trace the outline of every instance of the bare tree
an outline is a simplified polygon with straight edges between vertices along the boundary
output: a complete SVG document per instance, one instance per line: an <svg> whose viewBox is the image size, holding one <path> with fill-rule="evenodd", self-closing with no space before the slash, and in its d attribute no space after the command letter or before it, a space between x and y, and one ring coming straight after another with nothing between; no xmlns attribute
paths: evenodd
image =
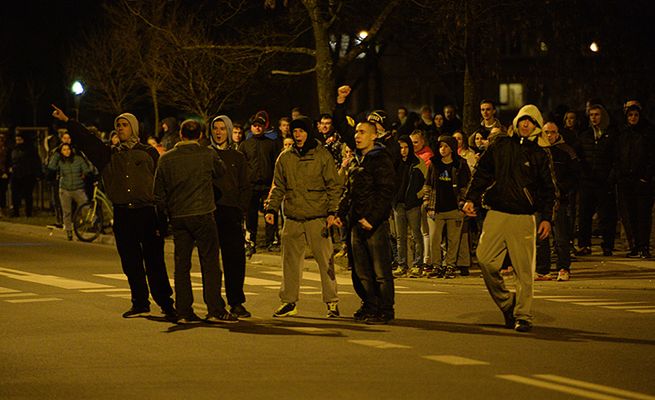
<svg viewBox="0 0 655 400"><path fill-rule="evenodd" d="M32 109L32 122L33 126L37 126L37 117L39 106L39 102L41 98L45 92L45 87L36 80L35 77L30 74L25 82L25 96Z"/></svg>

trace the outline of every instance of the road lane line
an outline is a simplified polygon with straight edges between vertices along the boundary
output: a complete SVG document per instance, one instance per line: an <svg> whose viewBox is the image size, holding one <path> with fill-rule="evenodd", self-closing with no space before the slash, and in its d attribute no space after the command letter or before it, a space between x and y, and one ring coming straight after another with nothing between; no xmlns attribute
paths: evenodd
<svg viewBox="0 0 655 400"><path fill-rule="evenodd" d="M545 299L546 301L559 302L573 302L577 301L582 302L601 302L614 301L611 299L594 299L574 298L562 299L558 299L552 298L554 299Z"/></svg>
<svg viewBox="0 0 655 400"><path fill-rule="evenodd" d="M131 299L131 294L107 294L108 297L118 298Z"/></svg>
<svg viewBox="0 0 655 400"><path fill-rule="evenodd" d="M533 375L538 378L549 380L551 381L594 390L610 394L627 397L640 400L655 400L655 396L645 394L612 387L573 379L549 374Z"/></svg>
<svg viewBox="0 0 655 400"><path fill-rule="evenodd" d="M427 359L434 361L441 362L446 364L459 366L470 365L489 365L489 363L482 361L463 357L452 355L430 355L426 356L421 357Z"/></svg>
<svg viewBox="0 0 655 400"><path fill-rule="evenodd" d="M94 274L94 276L111 279L121 280L126 281L127 279L127 277L123 274Z"/></svg>
<svg viewBox="0 0 655 400"><path fill-rule="evenodd" d="M104 289L87 289L81 290L81 292L86 293L95 293L116 292L128 292L131 290L128 288L108 288Z"/></svg>
<svg viewBox="0 0 655 400"><path fill-rule="evenodd" d="M616 310L635 309L655 309L655 305L647 305L639 306L641 305L636 305L634 306L603 306L602 308L612 309Z"/></svg>
<svg viewBox="0 0 655 400"><path fill-rule="evenodd" d="M0 287L0 293L17 293L21 291L13 289L8 288Z"/></svg>
<svg viewBox="0 0 655 400"><path fill-rule="evenodd" d="M317 282L321 282L320 274L315 272L303 271L302 274L302 279ZM351 279L341 278L337 276L338 277L334 277L339 285L344 284L351 283ZM262 273L278 276L280 277L284 275L282 271L278 271L272 270L274 271L262 271Z"/></svg>
<svg viewBox="0 0 655 400"><path fill-rule="evenodd" d="M36 296L36 294L34 293L13 293L9 294L0 294L0 298L19 297L23 297Z"/></svg>
<svg viewBox="0 0 655 400"><path fill-rule="evenodd" d="M407 349L412 347L410 346L396 344L384 341L374 340L349 340L349 342L356 344L362 345L379 349Z"/></svg>
<svg viewBox="0 0 655 400"><path fill-rule="evenodd" d="M607 306L616 305L639 304L643 304L646 302L625 302L616 301L612 302L590 302L592 303L584 302L576 302L571 304L573 304L587 306Z"/></svg>
<svg viewBox="0 0 655 400"><path fill-rule="evenodd" d="M40 302L59 301L64 299L58 298L31 298L29 299L21 299L5 300L6 302L13 303L23 303Z"/></svg>
<svg viewBox="0 0 655 400"><path fill-rule="evenodd" d="M339 333L334 330L328 330L323 328L311 327L289 327L286 326L282 327L278 327L288 330L299 332L304 334L313 335L321 335L332 334Z"/></svg>
<svg viewBox="0 0 655 400"><path fill-rule="evenodd" d="M111 286L66 278L50 275L45 275L25 272L23 271L0 267L0 274L7 277L18 280L66 289L81 289L104 288L112 287Z"/></svg>
<svg viewBox="0 0 655 400"><path fill-rule="evenodd" d="M414 290L416 291L408 290L403 290L399 291L395 291L395 294L447 294L447 292L435 291L426 291Z"/></svg>
<svg viewBox="0 0 655 400"><path fill-rule="evenodd" d="M631 312L644 314L649 313L655 313L655 309L628 309L630 310L625 310Z"/></svg>
<svg viewBox="0 0 655 400"><path fill-rule="evenodd" d="M536 295L532 297L535 299L579 299L581 300L588 296L582 296L574 295L576 296L560 295Z"/></svg>
<svg viewBox="0 0 655 400"><path fill-rule="evenodd" d="M624 400L622 398L576 388L531 378L515 375L508 374L506 375L496 375L496 377L515 382L561 392L587 398L598 400Z"/></svg>

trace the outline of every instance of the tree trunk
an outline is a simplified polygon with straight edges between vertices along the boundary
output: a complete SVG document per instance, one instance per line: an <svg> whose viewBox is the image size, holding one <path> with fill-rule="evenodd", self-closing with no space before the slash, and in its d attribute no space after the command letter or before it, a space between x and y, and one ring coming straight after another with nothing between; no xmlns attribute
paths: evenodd
<svg viewBox="0 0 655 400"><path fill-rule="evenodd" d="M336 99L336 86L334 76L334 65L330 50L328 28L328 23L323 20L318 2L314 0L307 0L303 2L308 11L311 18L316 50L315 61L315 75L319 109L320 113L331 113L334 107Z"/></svg>
<svg viewBox="0 0 655 400"><path fill-rule="evenodd" d="M158 138L159 138L160 125L159 120L160 122L159 109L158 100L158 96L156 88L152 87L150 89L152 102L153 106L154 120L154 130L153 135Z"/></svg>

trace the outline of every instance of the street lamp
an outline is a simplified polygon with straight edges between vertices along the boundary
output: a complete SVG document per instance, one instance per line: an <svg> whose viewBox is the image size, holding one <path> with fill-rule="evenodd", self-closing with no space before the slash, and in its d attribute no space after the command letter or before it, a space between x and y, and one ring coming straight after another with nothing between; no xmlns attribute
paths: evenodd
<svg viewBox="0 0 655 400"><path fill-rule="evenodd" d="M80 96L84 93L85 90L84 87L80 81L76 80L72 85L71 87L71 91L74 95L76 120L79 120Z"/></svg>

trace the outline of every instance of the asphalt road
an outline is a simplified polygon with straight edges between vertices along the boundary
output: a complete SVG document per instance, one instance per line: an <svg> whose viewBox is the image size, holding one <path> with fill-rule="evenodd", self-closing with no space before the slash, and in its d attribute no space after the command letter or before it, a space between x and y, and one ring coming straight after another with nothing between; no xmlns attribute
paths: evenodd
<svg viewBox="0 0 655 400"><path fill-rule="evenodd" d="M120 314L129 308L129 291L115 249L109 245L68 242L59 237L35 236L0 231L0 399L145 398L308 399L573 399L655 399L655 295L649 275L640 284L582 285L578 282L541 282L536 285L535 329L524 335L502 327L502 316L492 303L478 274L453 280L401 279L396 281L396 322L387 326L371 326L355 323L350 317L359 304L346 271L338 274L342 319L326 320L316 268L309 260L302 284L299 315L278 320L270 316L279 303L277 295L281 274L277 255L255 255L247 266L247 306L254 316L231 325L172 325L154 313L151 318L123 319ZM196 312L204 316L199 270L195 265ZM170 274L173 265L171 252L167 256Z"/></svg>

